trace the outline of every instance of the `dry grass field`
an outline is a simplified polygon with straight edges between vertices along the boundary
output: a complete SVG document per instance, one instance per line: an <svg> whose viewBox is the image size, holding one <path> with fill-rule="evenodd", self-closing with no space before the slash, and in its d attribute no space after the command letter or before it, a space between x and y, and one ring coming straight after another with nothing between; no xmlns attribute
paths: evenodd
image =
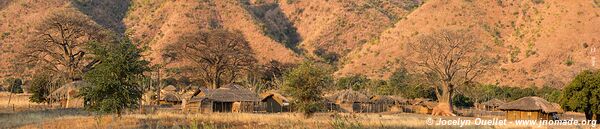
<svg viewBox="0 0 600 129"><path fill-rule="evenodd" d="M19 95L13 96L15 107L15 111L12 110L12 106L7 106L8 93L1 93L0 98L0 128L22 128L26 129L33 128L206 128L210 129L217 128L438 128L442 129L463 128L541 128L539 127L528 127L512 125L502 126L468 126L464 127L454 126L435 126L427 125L425 121L429 118L438 119L452 119L473 120L476 118L470 117L438 117L421 114L402 113L398 114L382 114L366 113L362 114L332 113L319 113L308 119L302 115L294 113L281 113L265 114L243 113L214 113L210 114L188 113L183 113L173 110L160 109L151 113L142 114L135 112L131 112L119 117L112 115L105 115L101 116L79 109L66 109L50 108L49 106L30 103L27 100L28 95ZM591 128L589 127L563 127L554 126L550 127L540 127L543 128ZM492 119L490 116L483 119Z"/></svg>

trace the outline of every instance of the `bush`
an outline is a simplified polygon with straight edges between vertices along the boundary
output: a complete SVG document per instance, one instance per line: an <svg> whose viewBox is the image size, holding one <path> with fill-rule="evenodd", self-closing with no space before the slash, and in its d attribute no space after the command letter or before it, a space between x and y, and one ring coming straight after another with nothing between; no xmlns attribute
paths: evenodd
<svg viewBox="0 0 600 129"><path fill-rule="evenodd" d="M28 90L31 94L32 92L32 96L28 97L31 102L40 103L46 102L46 98L50 93L50 89L52 84L51 77L50 75L46 74L42 73L44 74L38 74L34 75L32 80L31 81L31 85Z"/></svg>
<svg viewBox="0 0 600 129"><path fill-rule="evenodd" d="M453 99L452 102L454 106L461 107L472 107L474 103L472 99L464 95L460 94L456 94L455 97L451 98Z"/></svg>
<svg viewBox="0 0 600 129"><path fill-rule="evenodd" d="M546 2L543 0L533 0L531 1L535 4L542 4Z"/></svg>
<svg viewBox="0 0 600 129"><path fill-rule="evenodd" d="M584 113L587 120L595 119L600 120L600 103L600 71L595 71L585 70L578 74L568 86L564 88L560 101L562 108L566 111L573 111L580 112Z"/></svg>
<svg viewBox="0 0 600 129"><path fill-rule="evenodd" d="M6 81L5 82L8 87L7 88L8 91L12 93L23 93L22 84L23 86L23 81L21 79L17 78L8 78L4 80Z"/></svg>
<svg viewBox="0 0 600 129"><path fill-rule="evenodd" d="M321 98L323 89L333 84L332 77L328 70L322 68L310 62L305 62L300 65L284 75L283 91L295 99L294 103L296 110L302 112L306 117L310 117L314 112L320 111L322 105L321 103L322 99Z"/></svg>
<svg viewBox="0 0 600 129"><path fill-rule="evenodd" d="M89 48L93 55L95 55L94 59L102 61L94 69L86 73L85 74L84 79L91 86L83 87L80 93L87 102L86 109L100 113L115 113L120 116L126 109L136 109L139 105L139 101L142 96L142 89L140 80L146 78L142 73L149 71L148 62L142 59L141 60L143 49L138 48L136 44L132 43L128 39L124 39L116 43L101 44L96 42L91 42Z"/></svg>
<svg viewBox="0 0 600 129"><path fill-rule="evenodd" d="M349 89L351 89L357 91L364 89L370 80L364 75L351 75L353 76L343 77L339 79L338 79L335 85L336 86L336 90Z"/></svg>
<svg viewBox="0 0 600 129"><path fill-rule="evenodd" d="M402 68L401 68L396 71L393 74L388 81L388 86L389 86L391 90L390 92L394 92L394 94L402 94L403 97L410 98L410 99L417 98L425 98L436 99L434 88L424 83L420 82L418 76L410 74L406 69Z"/></svg>

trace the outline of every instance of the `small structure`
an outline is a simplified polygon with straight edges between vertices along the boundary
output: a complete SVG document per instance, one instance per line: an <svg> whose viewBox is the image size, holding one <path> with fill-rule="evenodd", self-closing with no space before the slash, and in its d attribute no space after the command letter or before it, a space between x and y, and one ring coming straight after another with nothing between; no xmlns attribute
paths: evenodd
<svg viewBox="0 0 600 129"><path fill-rule="evenodd" d="M62 107L66 108L79 107L83 107L84 105L84 101L82 97L78 97L79 95L79 91L84 87L89 85L86 82L82 81L75 81L68 83L59 88L55 90L49 95L47 97L50 101L59 102Z"/></svg>
<svg viewBox="0 0 600 129"><path fill-rule="evenodd" d="M265 111L268 112L288 112L290 107L290 102L287 98L280 94L275 92L266 92L262 94L261 95L261 101L263 105Z"/></svg>
<svg viewBox="0 0 600 129"><path fill-rule="evenodd" d="M483 110L496 111L499 106L504 104L507 103L501 100L497 99L494 98L494 99L488 101L481 104L481 107Z"/></svg>
<svg viewBox="0 0 600 129"><path fill-rule="evenodd" d="M327 109L328 109L332 111L351 112L364 112L368 111L369 107L371 106L370 99L368 96L359 92L348 89L349 90L344 90L327 97L325 97L327 101L326 104Z"/></svg>
<svg viewBox="0 0 600 129"><path fill-rule="evenodd" d="M542 98L538 97L526 97L504 104L497 108L506 112L506 116L508 120L552 120L557 119L557 114L564 112L558 104L549 102Z"/></svg>
<svg viewBox="0 0 600 129"><path fill-rule="evenodd" d="M160 90L160 94L159 103L162 104L160 105L165 104L169 105L167 104L173 105L180 104L181 102L181 100L178 94L177 89L176 87L172 85L168 85Z"/></svg>
<svg viewBox="0 0 600 129"><path fill-rule="evenodd" d="M230 84L221 87L217 89L202 89L197 91L191 99L191 100L181 107L185 107L184 110L192 111L196 111L204 113L213 112L255 112L257 107L261 100L256 93L235 84Z"/></svg>
<svg viewBox="0 0 600 129"><path fill-rule="evenodd" d="M391 96L375 95L370 98L372 104L371 109L368 110L371 112L403 112L402 107L402 106L407 105L408 105L408 100L405 99L400 97Z"/></svg>
<svg viewBox="0 0 600 129"><path fill-rule="evenodd" d="M408 106L409 113L410 112L422 114L431 114L433 111L433 107L434 109L437 105L437 103L430 100L430 99L417 98L412 100L411 99L410 104L412 105Z"/></svg>

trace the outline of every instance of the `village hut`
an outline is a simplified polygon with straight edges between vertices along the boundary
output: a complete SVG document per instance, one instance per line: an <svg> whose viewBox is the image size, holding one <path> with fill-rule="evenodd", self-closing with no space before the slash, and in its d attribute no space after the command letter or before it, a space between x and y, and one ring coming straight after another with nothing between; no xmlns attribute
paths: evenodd
<svg viewBox="0 0 600 129"><path fill-rule="evenodd" d="M370 98L371 103L372 101L371 109L368 110L371 112L403 112L403 110L402 106L408 105L408 100L400 97L393 96L375 95Z"/></svg>
<svg viewBox="0 0 600 129"><path fill-rule="evenodd" d="M496 111L499 106L504 104L507 103L501 100L497 99L494 98L494 99L488 101L481 104L482 107L481 108L485 110L494 111Z"/></svg>
<svg viewBox="0 0 600 129"><path fill-rule="evenodd" d="M174 105L179 104L182 102L179 95L178 94L177 89L176 87L172 85L168 85L160 90L159 102L162 106L163 104L170 105Z"/></svg>
<svg viewBox="0 0 600 129"><path fill-rule="evenodd" d="M370 97L362 93L348 89L349 90L344 90L336 93L330 96L325 97L327 101L326 104L327 109L334 111L349 112L367 112L368 110L371 105L370 101Z"/></svg>
<svg viewBox="0 0 600 129"><path fill-rule="evenodd" d="M84 87L89 85L86 82L82 81L75 81L68 83L55 90L50 94L47 97L50 101L59 102L61 106L65 108L78 107L82 107L84 106L84 102L83 98L79 96L79 91Z"/></svg>
<svg viewBox="0 0 600 129"><path fill-rule="evenodd" d="M228 84L230 85L225 85L217 89L202 89L197 91L190 101L186 103L184 110L197 111L205 113L210 112L253 112L257 110L256 107L261 100L258 95L250 90L244 88L239 85L233 84Z"/></svg>
<svg viewBox="0 0 600 129"><path fill-rule="evenodd" d="M526 97L504 104L497 108L506 112L506 116L508 120L552 120L557 119L557 114L564 112L558 104L549 102L542 98L538 97Z"/></svg>
<svg viewBox="0 0 600 129"><path fill-rule="evenodd" d="M429 99L420 98L416 98L411 100L408 102L412 105L408 106L407 107L406 111L410 112L422 114L431 114L433 110L433 108L437 106L437 103L432 101Z"/></svg>
<svg viewBox="0 0 600 129"><path fill-rule="evenodd" d="M270 91L272 92L266 92L260 95L261 97L262 106L263 106L265 111L268 112L285 112L289 111L290 102L287 98L282 95L278 93L274 92Z"/></svg>
<svg viewBox="0 0 600 129"><path fill-rule="evenodd" d="M177 92L177 87L176 87L172 85L167 85L169 86L164 87L161 89L161 93L172 93Z"/></svg>

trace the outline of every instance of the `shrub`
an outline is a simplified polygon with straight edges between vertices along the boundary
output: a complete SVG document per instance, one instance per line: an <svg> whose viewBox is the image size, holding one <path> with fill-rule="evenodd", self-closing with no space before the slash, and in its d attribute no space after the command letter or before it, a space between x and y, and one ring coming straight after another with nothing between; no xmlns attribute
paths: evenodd
<svg viewBox="0 0 600 129"><path fill-rule="evenodd" d="M126 109L134 109L138 107L142 94L142 88L140 82L144 77L143 73L149 71L148 61L141 59L143 51L143 49L138 48L137 45L126 39L124 39L119 42L114 43L102 44L95 42L90 43L89 48L93 55L95 55L94 59L102 61L94 69L86 73L83 79L91 85L83 88L80 93L87 102L86 109L100 113L115 113L120 116Z"/></svg>
<svg viewBox="0 0 600 129"><path fill-rule="evenodd" d="M12 93L23 93L22 84L23 86L23 81L21 79L17 78L8 78L4 80L6 81L5 82L8 87L7 88L8 91Z"/></svg>
<svg viewBox="0 0 600 129"><path fill-rule="evenodd" d="M31 81L31 85L28 89L29 92L33 95L29 97L29 101L37 103L41 103L46 102L46 98L50 93L50 89L52 84L51 77L50 75L43 73L42 74L38 74L34 75L32 80Z"/></svg>
<svg viewBox="0 0 600 129"><path fill-rule="evenodd" d="M338 79L335 85L337 90L346 89L352 89L356 91L364 89L369 81L371 81L364 75L360 75L354 75L346 77L341 77L343 78Z"/></svg>
<svg viewBox="0 0 600 129"><path fill-rule="evenodd" d="M322 68L318 66L311 62L305 62L300 65L284 75L283 91L295 99L294 103L296 110L304 113L305 117L309 117L315 112L320 111L322 104L320 103L322 100L321 98L323 89L333 84L332 77L328 70Z"/></svg>
<svg viewBox="0 0 600 129"><path fill-rule="evenodd" d="M588 120L595 118L596 120L600 120L600 116L597 115L600 114L600 71L595 71L585 70L578 74L568 86L564 88L560 101L562 108L566 111L570 111L583 112Z"/></svg>
<svg viewBox="0 0 600 129"><path fill-rule="evenodd" d="M542 4L546 2L543 0L533 0L531 1L535 4Z"/></svg>

